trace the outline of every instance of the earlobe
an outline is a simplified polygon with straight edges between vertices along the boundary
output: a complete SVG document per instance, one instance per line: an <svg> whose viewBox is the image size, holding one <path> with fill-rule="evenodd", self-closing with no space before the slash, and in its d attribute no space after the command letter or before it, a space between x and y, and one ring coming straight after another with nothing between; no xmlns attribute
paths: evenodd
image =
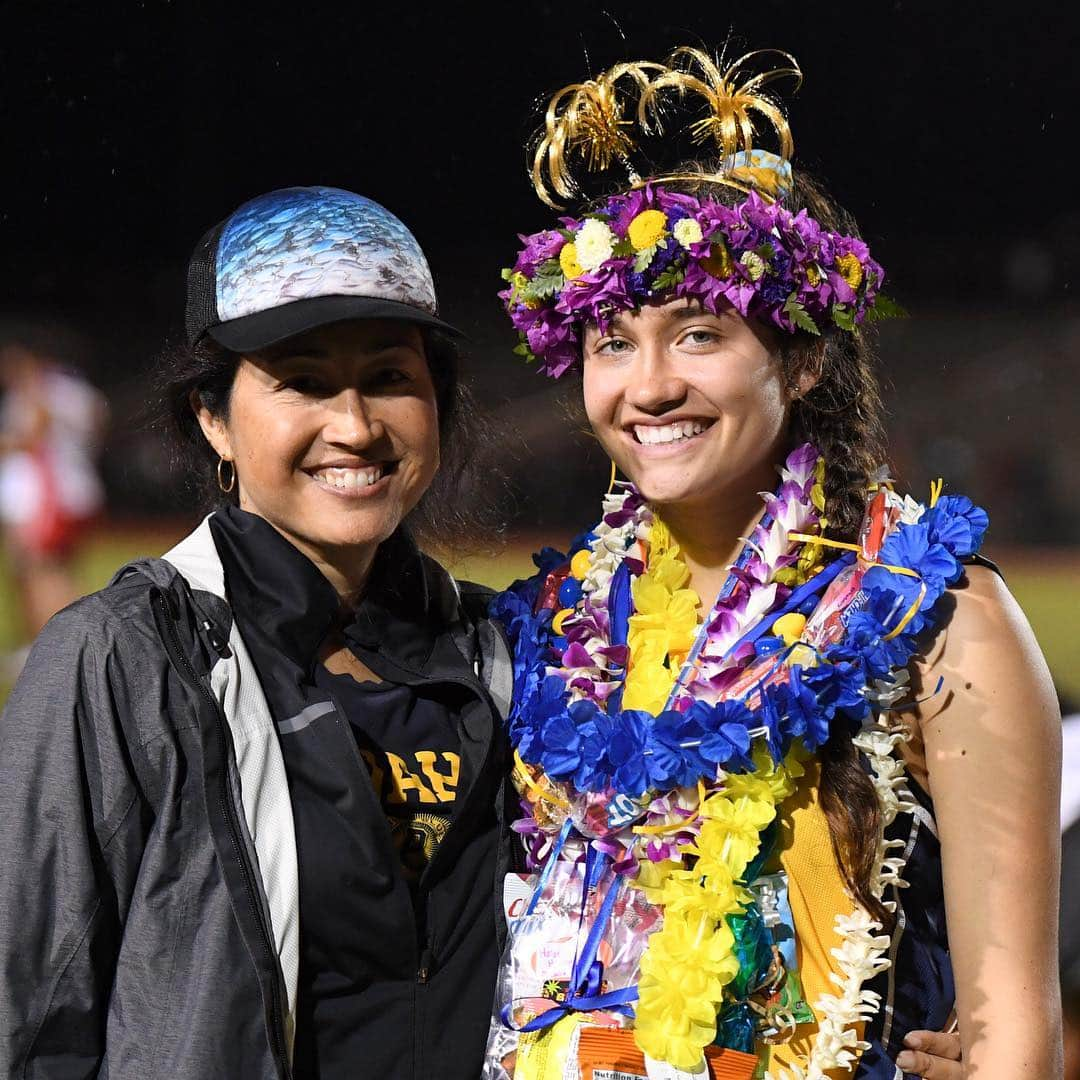
<svg viewBox="0 0 1080 1080"><path fill-rule="evenodd" d="M824 345L815 348L804 357L797 374L791 378L787 388L793 400L802 399L820 382L825 360Z"/></svg>
<svg viewBox="0 0 1080 1080"><path fill-rule="evenodd" d="M806 396L816 385L819 379L819 372L807 369L803 371L799 377L797 385L797 396L801 398Z"/></svg>
<svg viewBox="0 0 1080 1080"><path fill-rule="evenodd" d="M230 441L223 419L208 410L197 390L192 390L189 400L193 411L205 438L218 456L230 461L233 457Z"/></svg>

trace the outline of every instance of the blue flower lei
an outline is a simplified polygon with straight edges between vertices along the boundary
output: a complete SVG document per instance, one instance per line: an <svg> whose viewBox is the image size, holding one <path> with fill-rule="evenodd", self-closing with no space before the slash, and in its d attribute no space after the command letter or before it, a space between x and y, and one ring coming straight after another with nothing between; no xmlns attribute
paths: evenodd
<svg viewBox="0 0 1080 1080"><path fill-rule="evenodd" d="M537 597L549 573L567 559L549 547L534 558L539 573L515 584L495 598L491 614L505 627L513 658L514 695L507 723L512 745L526 764L539 767L552 780L569 782L580 791L600 792L609 788L631 798L714 779L719 768L732 773L752 770L750 748L755 734L763 734L770 756L779 763L797 738L813 753L838 729L854 733L872 710L866 689L876 683L895 684L895 672L906 666L923 636L937 628L944 615L938 600L963 575L963 562L979 550L988 522L987 514L964 496L944 496L921 514L918 521L899 524L883 545L878 562L864 575L859 603L846 613L846 638L817 653L815 666L789 665L786 679L753 688L757 702L752 710L743 701L695 702L687 711L665 710L655 716L640 710L606 712L590 700L572 701L564 679L547 671L560 657L550 609L536 610ZM790 652L781 639L764 633L789 606L768 614L751 634L756 657L775 656L777 668ZM915 609L900 634L890 632L898 613ZM896 574L887 565L913 570L917 577ZM852 556L842 556L833 566L852 562Z"/></svg>

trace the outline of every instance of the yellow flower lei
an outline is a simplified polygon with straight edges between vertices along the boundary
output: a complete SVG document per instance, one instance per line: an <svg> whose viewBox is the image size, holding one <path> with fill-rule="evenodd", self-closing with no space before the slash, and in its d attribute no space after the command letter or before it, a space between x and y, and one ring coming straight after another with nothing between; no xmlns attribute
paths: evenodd
<svg viewBox="0 0 1080 1080"><path fill-rule="evenodd" d="M701 1062L704 1048L716 1038L716 1018L722 1004L724 987L739 973L739 963L733 952L734 938L725 917L741 912L750 897L740 880L760 847L760 834L775 817L778 803L792 794L802 769L794 752L781 764L776 766L761 748L755 754L755 772L725 777L722 789L707 797L701 805L702 829L696 841L679 847L680 854L696 860L691 870L674 860L654 865L643 859L636 884L651 902L664 906L663 928L651 935L642 959L634 1038L644 1053L682 1069L693 1069Z"/></svg>
<svg viewBox="0 0 1080 1080"><path fill-rule="evenodd" d="M680 548L663 522L656 517L651 525L646 571L633 583L632 590L635 612L628 621L627 644L630 655L621 708L644 710L655 715L664 708L676 677L692 646L698 623L699 596L689 587L690 573L681 556Z"/></svg>
<svg viewBox="0 0 1080 1080"><path fill-rule="evenodd" d="M634 1037L642 1052L685 1070L700 1064L704 1048L716 1038L716 1018L723 1001L724 988L740 971L734 952L734 937L725 918L742 911L750 897L740 879L760 848L760 834L775 817L777 804L794 792L794 780L803 773L794 752L778 766L761 747L754 753L754 773L725 776L722 787L703 799L699 811L704 823L696 840L677 849L683 858L656 864L642 858L636 883L650 902L664 907L664 926L651 935L642 958ZM690 573L668 528L656 517L650 530L646 569L631 587L636 613L629 618L627 641L630 658L624 686L623 706L658 714L665 706L675 680L693 642L698 622L698 595L689 587Z"/></svg>

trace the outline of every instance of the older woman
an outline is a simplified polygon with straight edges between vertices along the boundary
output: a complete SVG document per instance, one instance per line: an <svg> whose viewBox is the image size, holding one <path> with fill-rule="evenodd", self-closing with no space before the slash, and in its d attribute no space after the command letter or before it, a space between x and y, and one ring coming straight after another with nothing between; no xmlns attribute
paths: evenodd
<svg viewBox="0 0 1080 1080"><path fill-rule="evenodd" d="M866 323L893 310L880 292L884 274L844 213L806 176L791 173L791 132L765 84L800 74L791 56L769 72L754 53L723 70L703 50L682 48L664 64L623 64L555 95L535 158L534 181L546 201L574 196L573 166L617 169L635 162L635 114L650 134L692 104L690 135L709 152L643 179L633 173L617 189L525 240L502 296L527 352L549 376L579 370L583 404L596 437L629 482L610 487L599 521L575 543L566 561L542 559L541 574L499 601L514 642L516 681L510 724L526 818L519 824L540 877L513 934L485 1075L541 1076L539 1062L561 1052L569 1076L895 1078L900 1072L985 1079L1061 1075L1060 1011L1055 968L1059 722L1049 675L1029 627L994 567L977 554L988 517L968 500L933 487L925 504L896 492L882 463L881 406ZM774 126L779 155L756 144L754 115ZM938 1034L956 1011L960 1045Z"/></svg>
<svg viewBox="0 0 1080 1080"><path fill-rule="evenodd" d="M221 1077L474 1077L479 1069L497 959L494 882L501 878L498 799L506 764L499 737L498 685L508 679L480 590L457 583L415 547L405 522L428 490L460 427L454 332L438 318L430 271L416 241L397 217L357 194L326 188L292 188L248 201L202 239L190 263L187 314L188 345L167 373L167 397L220 507L163 558L131 563L105 588L56 616L39 638L3 717L0 762L0 1027L0 1074L6 1076Z"/></svg>

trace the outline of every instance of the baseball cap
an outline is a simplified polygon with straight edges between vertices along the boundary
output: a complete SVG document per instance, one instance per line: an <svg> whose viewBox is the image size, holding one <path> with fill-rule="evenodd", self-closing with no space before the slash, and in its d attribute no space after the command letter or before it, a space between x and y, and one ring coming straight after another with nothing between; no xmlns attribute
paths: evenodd
<svg viewBox="0 0 1080 1080"><path fill-rule="evenodd" d="M319 186L278 189L249 200L204 235L195 248L188 267L185 325L189 343L194 344L206 334L231 351L252 351L324 324L355 318L397 319L440 329L459 336L460 332L439 318L431 272L422 250L409 229L394 215L374 201L345 190Z"/></svg>

